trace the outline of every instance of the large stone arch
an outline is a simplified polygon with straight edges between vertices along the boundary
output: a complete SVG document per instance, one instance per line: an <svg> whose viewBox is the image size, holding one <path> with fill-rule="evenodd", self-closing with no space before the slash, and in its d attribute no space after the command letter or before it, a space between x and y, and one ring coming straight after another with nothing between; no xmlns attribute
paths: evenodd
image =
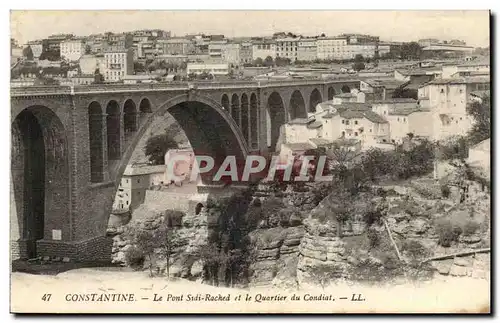
<svg viewBox="0 0 500 323"><path fill-rule="evenodd" d="M311 93L310 95L309 102L309 112L316 112L316 105L322 102L322 96L320 92L316 87Z"/></svg>
<svg viewBox="0 0 500 323"><path fill-rule="evenodd" d="M307 117L307 113L304 99L301 92L299 90L295 90L292 94L290 100L290 119L302 118L306 118Z"/></svg>
<svg viewBox="0 0 500 323"><path fill-rule="evenodd" d="M44 253L44 240L70 240L70 193L70 180L68 142L66 131L59 117L49 108L45 106L30 106L16 115L12 123L11 148L11 229L12 253L17 257L27 259Z"/></svg>
<svg viewBox="0 0 500 323"><path fill-rule="evenodd" d="M154 119L169 113L174 117L186 134L193 149L195 155L208 155L212 157L216 160L216 165L222 161L227 155L232 155L236 156L237 161L244 161L248 153L248 147L241 131L235 121L226 113L221 105L216 101L208 97L199 94L191 95L186 94L177 96L160 105L156 111L149 116L129 144L121 160L113 179L118 183L139 141L146 133ZM213 174L206 174L201 177L203 184L214 184L211 178Z"/></svg>
<svg viewBox="0 0 500 323"><path fill-rule="evenodd" d="M281 96L278 92L272 92L269 96L267 102L267 106L266 110L267 114L267 144L270 150L274 152L277 148L276 145L277 145L280 133L280 128L286 121L286 113L284 104L283 100Z"/></svg>

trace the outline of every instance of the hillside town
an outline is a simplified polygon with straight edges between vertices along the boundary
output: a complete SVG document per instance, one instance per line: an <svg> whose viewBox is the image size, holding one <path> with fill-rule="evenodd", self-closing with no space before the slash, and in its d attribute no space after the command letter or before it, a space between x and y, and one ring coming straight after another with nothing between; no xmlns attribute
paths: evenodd
<svg viewBox="0 0 500 323"><path fill-rule="evenodd" d="M145 29L119 33L109 32L88 35L58 34L20 44L11 38L11 88L16 90L54 87L87 88L125 84L221 84L242 81L270 84L286 81L329 80L356 80L356 86L323 87L324 93L313 87L304 96L294 87L289 92L289 109L276 125L271 119L284 104L273 106L270 92L254 120L268 125L254 141L251 128L252 116L242 114L258 108L244 91L234 95L216 92L222 112L240 128L250 154L276 158L282 163L301 161L314 157L307 169L308 176L318 171L318 156L326 156L322 175L332 176L329 182L284 180L283 171L272 178L260 177L243 185L238 181L223 184L220 192L203 191L208 185L190 175L197 163L195 145L189 141L186 128L172 113L151 114L147 131L137 131L147 122L133 118L147 109L125 111L129 98L120 106L116 103L115 115L88 113L89 151L98 146L99 158L89 157L91 170L104 157L109 157L109 168L120 161L120 146L113 157L109 150L120 143L120 123L114 129L112 121L123 112L125 144L134 142L137 148L130 152L116 183L113 203L106 229L111 248L108 265L131 268L150 277L179 278L219 287L301 289L341 281L383 284L454 278L490 281L491 109L490 48L474 47L459 39L409 39L405 42L386 41L377 36L358 33L306 36L290 32L277 32L268 36L228 38L221 34L208 35L203 33L178 36L167 30ZM19 271L31 272L33 264L42 266L62 263L61 257L40 256L18 265ZM104 149L90 137L95 122L110 129L99 132L96 141L104 141ZM90 189L109 184L93 181L90 174ZM293 164L290 173L297 176L300 167ZM134 139L135 130L143 137ZM181 156L184 161L171 164ZM66 264L74 260L64 257Z"/></svg>

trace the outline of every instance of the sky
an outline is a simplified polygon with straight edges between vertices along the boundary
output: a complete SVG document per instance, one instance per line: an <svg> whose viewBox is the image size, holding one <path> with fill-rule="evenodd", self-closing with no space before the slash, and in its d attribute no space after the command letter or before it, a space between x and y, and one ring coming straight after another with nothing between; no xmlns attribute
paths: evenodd
<svg viewBox="0 0 500 323"><path fill-rule="evenodd" d="M73 33L81 36L109 31L114 32L130 31L140 29L157 29L170 30L176 37L194 33L223 34L227 37L265 36L281 31L291 32L309 36L318 35L322 33L333 36L343 33L362 33L380 36L383 41L408 41L426 38L436 38L445 40L458 39L466 41L468 45L479 47L489 46L489 11L483 11L318 11L146 11L106 11L102 10L88 11L33 11L11 11L11 36L23 44L30 40L41 39L55 33Z"/></svg>

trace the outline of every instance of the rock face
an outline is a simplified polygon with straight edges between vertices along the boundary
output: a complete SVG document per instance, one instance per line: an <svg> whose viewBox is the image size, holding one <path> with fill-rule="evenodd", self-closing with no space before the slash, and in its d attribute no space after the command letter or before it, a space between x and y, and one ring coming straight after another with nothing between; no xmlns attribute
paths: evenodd
<svg viewBox="0 0 500 323"><path fill-rule="evenodd" d="M285 228L279 227L268 229L259 229L250 233L251 240L255 245L255 260L250 268L252 273L250 280L250 286L268 286L272 285L284 288L297 288L296 279L297 258L299 250L298 247L303 236L304 232L303 226Z"/></svg>
<svg viewBox="0 0 500 323"><path fill-rule="evenodd" d="M201 246L205 244L208 236L207 217L203 212L198 215L184 215L182 218L182 225L178 226L173 229L178 238L178 244L171 257L169 271L171 276L192 277L196 278L200 276L202 271L202 266L200 262L199 250ZM116 228L116 234L113 238L112 259L113 263L126 265L126 254L128 249L132 248L133 241L131 239L130 232L135 229L149 230L153 231L159 228L161 224L165 221L163 212L159 212L151 209L147 214L133 220L126 225L122 226ZM155 263L156 269L161 272L165 272L167 260L158 255ZM143 267L148 267L147 259Z"/></svg>
<svg viewBox="0 0 500 323"><path fill-rule="evenodd" d="M311 213L309 217L304 221L305 233L299 248L299 257L297 267L297 281L299 286L316 285L321 284L323 280L330 281L347 277L348 267L347 256L345 250L345 244L339 236L338 238L337 222L330 219L324 221L320 221L315 218L315 214L324 212L325 207L321 202Z"/></svg>

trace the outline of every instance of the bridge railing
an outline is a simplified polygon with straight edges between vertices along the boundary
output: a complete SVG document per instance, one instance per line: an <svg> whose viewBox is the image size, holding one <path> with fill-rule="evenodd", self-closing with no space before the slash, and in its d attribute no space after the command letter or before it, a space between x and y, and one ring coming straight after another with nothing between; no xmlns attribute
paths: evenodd
<svg viewBox="0 0 500 323"><path fill-rule="evenodd" d="M198 81L159 83L121 84L100 84L67 86L38 86L16 87L11 87L10 92L12 96L49 95L62 95L90 93L109 92L138 91L143 91L176 90L180 91L187 90L191 88L204 89L226 89L256 88L290 86L315 85L320 85L338 82L354 82L359 80L353 79L328 79L302 80L266 80L244 81L237 80L225 81Z"/></svg>

